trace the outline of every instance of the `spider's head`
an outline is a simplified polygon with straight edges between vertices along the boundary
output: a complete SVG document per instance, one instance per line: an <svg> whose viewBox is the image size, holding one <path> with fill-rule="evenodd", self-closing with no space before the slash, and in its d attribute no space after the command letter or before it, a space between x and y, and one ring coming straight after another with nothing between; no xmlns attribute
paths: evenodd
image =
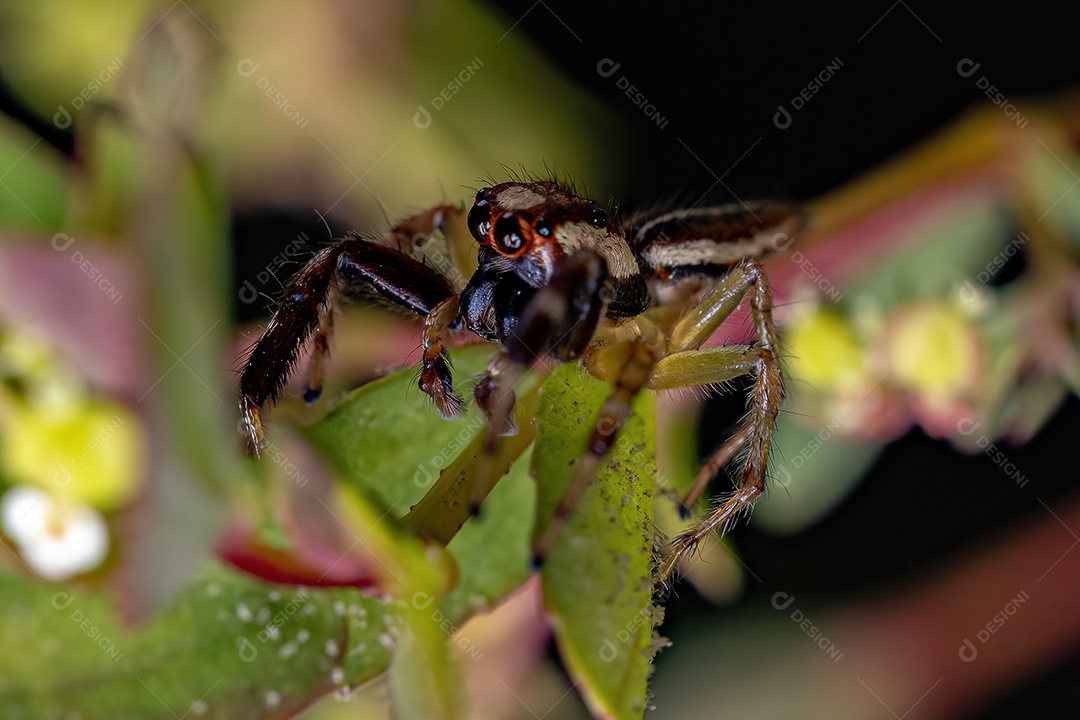
<svg viewBox="0 0 1080 720"><path fill-rule="evenodd" d="M588 249L598 253L607 261L611 278L617 280L638 274L639 269L630 249L604 210L594 201L575 195L556 181L504 183L480 190L468 215L468 225L473 236L481 244L480 263L513 272L535 287L546 283L558 258L580 249Z"/></svg>

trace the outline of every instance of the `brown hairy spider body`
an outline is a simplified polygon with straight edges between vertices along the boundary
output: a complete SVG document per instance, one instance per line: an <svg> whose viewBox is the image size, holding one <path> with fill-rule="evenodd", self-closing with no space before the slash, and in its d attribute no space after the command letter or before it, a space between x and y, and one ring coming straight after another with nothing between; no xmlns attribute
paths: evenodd
<svg viewBox="0 0 1080 720"><path fill-rule="evenodd" d="M276 314L249 355L240 382L240 406L250 452L257 455L263 443L260 408L277 397L308 337L315 336L305 400L312 403L319 395L334 306L339 295L393 305L423 319L420 386L445 418L460 417L465 403L456 393L442 338L448 332L468 331L501 346L474 390L475 400L487 417L492 450L495 436L514 434L514 386L537 361L582 362L589 372L613 386L565 495L534 549L534 565L541 565L629 415L634 397L644 389L661 390L715 385L746 374L754 377L744 425L709 459L682 502L687 509L699 499L712 476L739 450L746 453L734 493L722 500L702 522L675 540L658 574L665 582L702 538L749 508L764 490L771 438L784 393L769 285L759 261L771 249L784 247L803 222L794 208L771 202L678 210L636 218L617 226L597 204L552 181L502 183L479 191L466 220L478 247L477 269L459 293L449 279L410 255L402 238L436 229L462 210L444 205L411 218L392 230L385 245L350 236L322 250L294 277ZM758 342L751 344L701 347L747 296Z"/></svg>

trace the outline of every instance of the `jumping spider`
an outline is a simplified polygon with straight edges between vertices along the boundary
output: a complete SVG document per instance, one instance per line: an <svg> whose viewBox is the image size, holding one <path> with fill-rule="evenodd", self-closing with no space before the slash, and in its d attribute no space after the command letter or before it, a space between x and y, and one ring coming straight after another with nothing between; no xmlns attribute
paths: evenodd
<svg viewBox="0 0 1080 720"><path fill-rule="evenodd" d="M599 206L556 181L507 182L479 190L466 220L478 244L478 268L459 293L450 279L411 255L401 238L438 228L464 211L452 206L439 206L397 225L383 244L351 236L318 252L291 282L277 311L248 358L240 382L240 404L250 452L257 455L263 443L260 410L279 393L308 338L315 337L304 399L311 403L319 396L336 296L380 300L423 318L420 388L448 420L463 415L463 399L455 394L442 335L465 330L501 346L474 390L475 401L486 415L491 436L513 434L514 385L539 358L564 363L580 359L590 374L614 386L562 501L534 550L535 565L542 563L630 414L632 401L639 392L715 385L743 375L754 375L745 423L705 464L682 503L686 509L699 499L712 476L741 448L746 454L735 492L721 501L701 523L676 539L658 574L666 582L683 558L714 528L725 526L763 493L772 433L784 393L770 289L758 259L801 227L802 215L791 206L765 202L679 210L635 217L617 226ZM700 348L739 305L748 294L757 343Z"/></svg>

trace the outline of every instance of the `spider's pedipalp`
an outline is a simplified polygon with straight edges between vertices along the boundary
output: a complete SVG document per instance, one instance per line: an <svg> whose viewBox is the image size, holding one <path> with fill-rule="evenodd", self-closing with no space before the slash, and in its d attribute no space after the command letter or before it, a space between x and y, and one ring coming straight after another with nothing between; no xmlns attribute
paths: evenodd
<svg viewBox="0 0 1080 720"><path fill-rule="evenodd" d="M477 404L485 412L492 428L500 435L513 434L514 388L526 369L538 360L549 357L560 362L567 362L578 358L593 339L606 308L607 265L602 256L589 251L580 251L564 257L556 265L549 282L530 295L524 303L514 325L503 327L500 339L504 345L475 389Z"/></svg>
<svg viewBox="0 0 1080 720"><path fill-rule="evenodd" d="M550 358L562 363L576 359L589 346L603 318L606 306L607 266L603 258L594 252L582 251L565 257L557 263L550 282L533 293L508 315L515 318L515 323L499 325L498 336L503 345L474 390L474 397L487 418L489 439L478 462L478 476L490 473L492 465L491 459L497 451L496 437L517 434L514 413L516 399L515 388L526 372L536 361ZM470 506L471 514L477 514L482 497L475 493ZM490 486L490 478L482 477L474 485L478 490Z"/></svg>
<svg viewBox="0 0 1080 720"><path fill-rule="evenodd" d="M464 400L453 391L452 376L449 359L441 340L440 334L458 318L460 311L458 295L452 295L434 307L425 320L422 335L422 349L423 353L419 383L420 389L431 398L442 417L450 420L460 418L464 411Z"/></svg>

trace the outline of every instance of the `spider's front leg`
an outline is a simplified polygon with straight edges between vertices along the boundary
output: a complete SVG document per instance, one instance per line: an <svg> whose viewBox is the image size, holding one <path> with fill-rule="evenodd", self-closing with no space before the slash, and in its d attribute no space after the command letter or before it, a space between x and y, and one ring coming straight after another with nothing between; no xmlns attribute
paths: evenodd
<svg viewBox="0 0 1080 720"><path fill-rule="evenodd" d="M690 494L699 493L708 479L742 444L747 446L745 460L735 492L719 504L705 520L678 538L660 569L660 581L667 581L681 562L710 531L727 524L743 511L748 510L765 489L767 464L776 420L785 394L782 374L777 352L777 340L772 311L772 296L763 268L756 260L744 260L707 293L703 300L675 324L669 340L669 355L658 363L649 386L654 389L670 389L719 383L747 374L753 374L755 379L748 404L748 418L736 435L707 461ZM758 341L754 346L723 346L700 350L700 346L738 306L747 293Z"/></svg>
<svg viewBox="0 0 1080 720"><path fill-rule="evenodd" d="M601 374L612 377L613 390L604 404L582 457L578 459L573 476L550 522L533 549L532 564L535 570L541 568L573 512L594 479L602 461L617 441L621 429L631 415L635 398L647 385L662 351L658 345L661 335L643 322L647 329L644 334L626 342L595 364L606 364L610 367ZM594 370L594 363L590 363L590 370Z"/></svg>
<svg viewBox="0 0 1080 720"><path fill-rule="evenodd" d="M328 352L334 306L340 296L389 306L426 319L422 388L432 396L443 413L448 415L454 406L449 367L437 334L456 319L456 294L447 278L400 250L364 240L354 236L336 242L318 253L290 282L274 316L248 355L240 380L240 408L248 453L258 456L265 441L260 414L264 405L275 400L287 381L306 342L314 335L314 346L304 398L309 403L317 399L321 390L323 361ZM399 228L415 226L419 217L432 225L442 221L444 214L461 211L447 206L410 219L391 232L392 238L401 235Z"/></svg>
<svg viewBox="0 0 1080 720"><path fill-rule="evenodd" d="M516 320L501 337L502 346L475 390L476 402L488 417L490 439L478 466L478 476L490 471L491 462L485 461L496 453L495 436L516 433L512 418L515 399L514 388L528 368L545 358L560 362L570 362L580 357L590 345L605 315L608 299L608 273L606 260L594 252L582 249L562 259L547 283L533 293L515 313ZM633 397L646 381L651 367L651 355L635 375L635 380L617 386L612 398L605 406L599 423L562 501L534 551L534 566L539 566L557 538L575 506L593 478L598 464L614 442L615 432L627 416ZM473 495L471 508L476 512L483 497ZM481 489L491 486L490 480L476 482L474 487Z"/></svg>
<svg viewBox="0 0 1080 720"><path fill-rule="evenodd" d="M567 257L558 265L549 282L528 299L511 334L503 338L503 347L476 389L477 403L487 413L492 430L512 431L510 420L514 402L513 387L527 368L543 356L563 363L576 360L589 348L605 316L609 292L607 262L595 252L582 249ZM582 456L578 458L575 471L551 520L533 548L532 567L541 567L578 504L596 475L599 465L617 440L619 430L629 417L634 399L647 384L656 360L663 352L659 332L650 332L619 346L616 352L605 355L606 375L612 377L614 389L605 403Z"/></svg>
<svg viewBox="0 0 1080 720"><path fill-rule="evenodd" d="M556 266L549 281L530 295L519 295L525 300L515 303L512 295L498 309L503 322L499 333L502 347L474 391L477 404L486 415L491 429L498 435L513 435L516 431L513 422L513 410L516 399L514 389L526 370L542 358L550 358L558 362L567 362L578 359L593 338L605 313L607 298L606 284L608 276L606 260L592 251L579 251L561 260Z"/></svg>

